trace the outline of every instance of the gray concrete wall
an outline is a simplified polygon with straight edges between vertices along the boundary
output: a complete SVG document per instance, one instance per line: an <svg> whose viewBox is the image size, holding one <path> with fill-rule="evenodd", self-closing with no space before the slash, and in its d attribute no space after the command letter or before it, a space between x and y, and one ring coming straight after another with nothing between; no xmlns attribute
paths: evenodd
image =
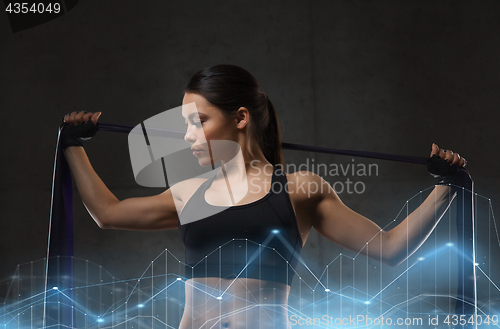
<svg viewBox="0 0 500 329"><path fill-rule="evenodd" d="M496 170L499 160L498 150L500 26L498 22L499 2L493 1L285 1L226 1L215 3L203 1L82 1L72 11L49 23L14 34L10 30L6 15L0 14L0 55L1 71L0 106L3 116L2 132L0 250L1 257L0 280L7 281L19 264L43 258L46 253L53 159L58 126L62 115L75 110L103 111L101 122L134 124L181 103L183 86L192 74L204 67L220 63L239 64L258 78L278 111L284 141L342 149L353 149L427 157L432 142L457 151L467 158L478 192L492 199L494 209L498 209L500 176ZM183 256L183 249L177 231L146 232L104 231L95 225L76 195L74 204L76 249L75 255L102 265L113 274L124 279L139 276L152 259L167 247L179 256ZM357 177L366 184L366 192L361 195L342 193L341 197L347 205L385 227L413 195L434 183L423 166L356 159L356 163L378 163L379 176ZM106 184L120 198L156 194L161 190L138 188L132 175L126 135L98 133L86 148L93 165ZM304 251L314 268L323 268L341 249L313 232ZM323 163L351 163L351 158L285 151L286 163L302 163L308 158ZM333 183L336 177L324 177Z"/></svg>

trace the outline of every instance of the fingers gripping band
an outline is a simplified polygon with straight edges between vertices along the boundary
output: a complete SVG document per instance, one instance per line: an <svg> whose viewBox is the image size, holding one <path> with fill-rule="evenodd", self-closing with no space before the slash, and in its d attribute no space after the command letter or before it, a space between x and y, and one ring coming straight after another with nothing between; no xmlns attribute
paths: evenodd
<svg viewBox="0 0 500 329"><path fill-rule="evenodd" d="M442 158L435 154L427 160L427 165L428 171L437 181L439 185L452 185L464 187L470 189L471 185L471 179L467 170L461 167L457 167L456 165L452 165Z"/></svg>
<svg viewBox="0 0 500 329"><path fill-rule="evenodd" d="M72 113L68 113L68 114L62 117L61 120L64 124L65 122L64 120L66 116L71 116ZM83 112L85 114L89 113L86 111L77 111L79 112L75 112L78 113Z"/></svg>
<svg viewBox="0 0 500 329"><path fill-rule="evenodd" d="M89 121L76 125L72 125L64 123L61 127L61 139L62 147L65 148L71 146L83 146L83 142L93 137L96 133L98 129L92 120L87 120Z"/></svg>

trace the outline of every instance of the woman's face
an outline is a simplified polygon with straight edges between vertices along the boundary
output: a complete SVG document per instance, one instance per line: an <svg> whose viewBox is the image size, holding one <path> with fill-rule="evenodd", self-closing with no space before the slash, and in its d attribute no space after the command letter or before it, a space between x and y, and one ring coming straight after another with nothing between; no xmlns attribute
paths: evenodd
<svg viewBox="0 0 500 329"><path fill-rule="evenodd" d="M187 127L186 133L184 137L185 141L189 143L193 152L193 155L197 157L201 166L210 166L221 160L228 161L232 159L239 150L239 146L237 142L238 135L237 120L231 118L209 102L201 95L192 93L185 93L183 100L182 115L184 117ZM193 102L197 106L191 106Z"/></svg>

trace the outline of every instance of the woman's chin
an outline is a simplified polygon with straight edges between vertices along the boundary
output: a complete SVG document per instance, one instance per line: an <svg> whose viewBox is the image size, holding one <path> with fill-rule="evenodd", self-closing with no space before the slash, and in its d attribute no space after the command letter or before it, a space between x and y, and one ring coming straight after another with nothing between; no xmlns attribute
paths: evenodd
<svg viewBox="0 0 500 329"><path fill-rule="evenodd" d="M210 158L207 158L202 157L198 158L199 165L202 167L210 167L212 166L212 162L211 162Z"/></svg>

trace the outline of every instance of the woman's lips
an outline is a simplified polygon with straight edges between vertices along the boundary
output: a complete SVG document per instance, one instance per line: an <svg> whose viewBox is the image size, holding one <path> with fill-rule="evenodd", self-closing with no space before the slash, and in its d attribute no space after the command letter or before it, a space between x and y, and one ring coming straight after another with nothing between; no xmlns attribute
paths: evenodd
<svg viewBox="0 0 500 329"><path fill-rule="evenodd" d="M201 150L193 150L193 155L196 155L202 152Z"/></svg>

